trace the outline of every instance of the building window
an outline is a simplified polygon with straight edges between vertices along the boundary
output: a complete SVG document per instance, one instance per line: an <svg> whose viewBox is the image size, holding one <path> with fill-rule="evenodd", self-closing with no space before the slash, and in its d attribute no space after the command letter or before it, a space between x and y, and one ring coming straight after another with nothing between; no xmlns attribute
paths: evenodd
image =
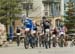
<svg viewBox="0 0 75 54"><path fill-rule="evenodd" d="M44 12L45 16L48 16L49 14L48 4L44 4Z"/></svg>
<svg viewBox="0 0 75 54"><path fill-rule="evenodd" d="M56 27L60 27L61 25L61 20L60 19L56 19L55 23L56 21Z"/></svg>
<svg viewBox="0 0 75 54"><path fill-rule="evenodd" d="M48 12L45 12L45 16L48 16Z"/></svg>

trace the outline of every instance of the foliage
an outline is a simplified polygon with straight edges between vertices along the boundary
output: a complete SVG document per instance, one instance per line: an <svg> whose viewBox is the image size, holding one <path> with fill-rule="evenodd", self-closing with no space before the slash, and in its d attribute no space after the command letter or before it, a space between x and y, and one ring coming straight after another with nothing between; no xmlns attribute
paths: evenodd
<svg viewBox="0 0 75 54"><path fill-rule="evenodd" d="M0 22L4 23L4 24L8 23L8 24L13 20L19 18L15 15L18 14L21 12L21 8L19 7L20 1L21 0L0 0Z"/></svg>
<svg viewBox="0 0 75 54"><path fill-rule="evenodd" d="M69 7L68 11L66 11L67 16L65 16L65 20L66 18L65 23L69 30L70 29L74 29L75 27L75 14L74 16L75 12L74 10L75 10L73 7L74 7L72 4L72 2L68 4L68 9ZM72 6L71 7L71 5L72 5Z"/></svg>

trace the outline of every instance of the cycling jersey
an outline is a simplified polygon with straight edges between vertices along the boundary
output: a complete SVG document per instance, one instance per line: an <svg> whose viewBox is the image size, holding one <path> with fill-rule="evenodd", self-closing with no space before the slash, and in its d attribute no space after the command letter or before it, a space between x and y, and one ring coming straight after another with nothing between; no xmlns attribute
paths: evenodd
<svg viewBox="0 0 75 54"><path fill-rule="evenodd" d="M43 24L44 29L49 29L50 27L50 23L48 21L44 21Z"/></svg>
<svg viewBox="0 0 75 54"><path fill-rule="evenodd" d="M50 25L49 21L45 20L42 20L42 24L41 22L42 26L42 31L46 32L46 29L50 29Z"/></svg>
<svg viewBox="0 0 75 54"><path fill-rule="evenodd" d="M29 28L31 30L33 25L32 20L33 19L28 18L26 20L25 18L24 24L25 28Z"/></svg>

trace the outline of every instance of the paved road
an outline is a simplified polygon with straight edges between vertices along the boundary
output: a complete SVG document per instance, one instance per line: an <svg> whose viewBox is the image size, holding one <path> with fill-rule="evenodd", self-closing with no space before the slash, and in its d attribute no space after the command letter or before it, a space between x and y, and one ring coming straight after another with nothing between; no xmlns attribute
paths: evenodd
<svg viewBox="0 0 75 54"><path fill-rule="evenodd" d="M75 54L75 47L71 47L67 46L69 47L59 48L60 47L53 48L53 47L49 49L46 49L42 47L40 49L39 47L34 49L30 48L28 49L24 49L23 44L22 44L18 47L17 48L16 44L10 44L9 47L4 47L0 48L0 54Z"/></svg>

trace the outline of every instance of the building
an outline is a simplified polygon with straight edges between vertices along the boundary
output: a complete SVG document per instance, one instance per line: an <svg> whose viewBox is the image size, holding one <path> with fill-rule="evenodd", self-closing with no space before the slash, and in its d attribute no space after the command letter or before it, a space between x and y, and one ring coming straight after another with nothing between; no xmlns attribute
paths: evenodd
<svg viewBox="0 0 75 54"><path fill-rule="evenodd" d="M36 16L41 17L43 16L42 10L43 8L42 0L22 0L22 6L23 10L22 13L27 15L29 17L38 17Z"/></svg>
<svg viewBox="0 0 75 54"><path fill-rule="evenodd" d="M37 21L41 20L42 17L45 16L49 19L50 19L52 24L53 24L53 27L57 27L55 26L59 27L60 25L61 19L62 21L62 17L64 14L64 0L21 0L21 5L23 12L22 10L22 14L26 14L26 16L33 18L39 20Z"/></svg>
<svg viewBox="0 0 75 54"><path fill-rule="evenodd" d="M50 17L54 28L55 27L57 26L58 28L60 25L61 19L61 15L62 17L64 7L63 6L63 0L43 0L44 8L44 15L49 17L49 19Z"/></svg>
<svg viewBox="0 0 75 54"><path fill-rule="evenodd" d="M23 0L22 3L23 7L22 5L23 9L23 13L26 14L26 11L24 11L28 8L29 10L28 9L29 13L28 12L29 17L43 16L49 16L47 17L51 16L49 17L54 16L59 16L60 14L60 9L61 7L60 6L61 0L38 0L40 1L36 0ZM29 7L25 7L28 6L29 6ZM27 4L28 2L28 5ZM35 14L35 15L34 16L34 14Z"/></svg>

